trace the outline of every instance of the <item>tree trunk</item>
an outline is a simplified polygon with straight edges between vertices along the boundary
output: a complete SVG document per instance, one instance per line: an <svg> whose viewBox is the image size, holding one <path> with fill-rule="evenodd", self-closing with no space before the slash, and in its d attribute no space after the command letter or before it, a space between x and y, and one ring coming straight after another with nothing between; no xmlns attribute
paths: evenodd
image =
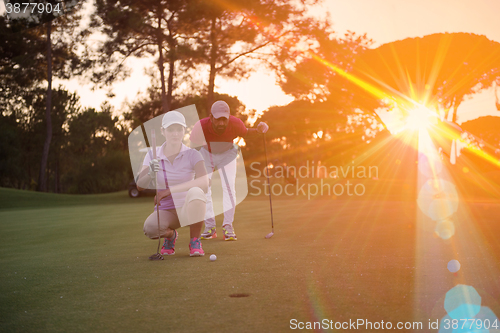
<svg viewBox="0 0 500 333"><path fill-rule="evenodd" d="M158 15L158 46L159 56L158 65L160 73L161 87L162 112L165 113L169 111L169 103L167 98L165 80L164 68L163 49L163 41L161 25L162 15L162 9L160 9Z"/></svg>
<svg viewBox="0 0 500 333"><path fill-rule="evenodd" d="M455 123L457 122L457 111L458 107L454 108L452 116L452 122Z"/></svg>
<svg viewBox="0 0 500 333"><path fill-rule="evenodd" d="M216 72L217 49L216 30L215 32L216 26L216 20L215 16L212 20L211 25L210 40L211 40L210 63L210 69L208 89L207 98L207 116L210 112L211 107L214 102L214 91Z"/></svg>
<svg viewBox="0 0 500 333"><path fill-rule="evenodd" d="M387 130L387 127L378 114L375 111L373 112L372 113L375 118L377 122L383 126L383 128Z"/></svg>
<svg viewBox="0 0 500 333"><path fill-rule="evenodd" d="M26 182L27 183L23 184L23 188L25 185L27 189L30 190L31 190L32 174L32 169L31 164L26 164L28 167L27 166L28 172L28 176L27 181L24 179ZM29 153L25 155L25 163L28 161L29 161L29 157L26 157L30 155L30 152L27 152Z"/></svg>
<svg viewBox="0 0 500 333"><path fill-rule="evenodd" d="M47 187L47 182L46 171L51 140L52 138L51 108L52 88L52 66L51 43L51 27L52 29L51 20L47 24L47 79L48 83L46 101L46 136L44 144L41 163L39 176L38 191L46 191Z"/></svg>
<svg viewBox="0 0 500 333"><path fill-rule="evenodd" d="M445 108L444 112L444 116L443 118L444 120L448 120L448 116L449 114L450 108Z"/></svg>
<svg viewBox="0 0 500 333"><path fill-rule="evenodd" d="M500 100L498 90L499 92L499 87L500 87L498 83L495 86L495 105L497 110L500 111Z"/></svg>
<svg viewBox="0 0 500 333"><path fill-rule="evenodd" d="M175 73L175 58L173 54L169 57L169 72L168 81L167 100L167 104L170 108L172 101L173 85L173 81ZM173 49L171 49L171 54L173 51ZM170 46L171 48L174 46Z"/></svg>
<svg viewBox="0 0 500 333"><path fill-rule="evenodd" d="M60 193L60 173L59 169L60 165L59 160L59 154L56 154L55 169L55 193Z"/></svg>
<svg viewBox="0 0 500 333"><path fill-rule="evenodd" d="M453 98L452 113L452 120L450 120L454 123L456 123L457 117L457 112L458 106L456 102L456 97ZM459 102L458 104L460 104Z"/></svg>

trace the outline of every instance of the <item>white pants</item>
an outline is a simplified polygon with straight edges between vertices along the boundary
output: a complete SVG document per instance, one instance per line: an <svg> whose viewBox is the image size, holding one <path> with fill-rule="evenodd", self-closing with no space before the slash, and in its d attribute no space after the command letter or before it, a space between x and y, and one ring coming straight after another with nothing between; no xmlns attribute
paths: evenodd
<svg viewBox="0 0 500 333"><path fill-rule="evenodd" d="M234 218L236 202L235 186L236 170L236 160L238 152L238 148L235 147L223 153L217 154L210 154L204 147L200 150L205 162L206 167L210 180L215 169L219 170L222 186L223 193L222 200L224 215L223 226L227 224L232 225ZM205 227L208 228L216 227L211 188L210 186L206 195L207 199L207 203L205 219ZM215 198L216 202L220 202L221 198Z"/></svg>

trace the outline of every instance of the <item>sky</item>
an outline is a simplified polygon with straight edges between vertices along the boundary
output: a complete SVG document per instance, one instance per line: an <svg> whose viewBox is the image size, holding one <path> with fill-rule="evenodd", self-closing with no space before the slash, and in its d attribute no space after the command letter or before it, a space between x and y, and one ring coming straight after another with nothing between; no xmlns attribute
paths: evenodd
<svg viewBox="0 0 500 333"><path fill-rule="evenodd" d="M418 37L441 32L466 32L484 35L492 40L500 42L500 0L328 0L324 0L321 5L311 9L311 14L320 17L329 12L336 31L340 34L350 30L360 34L365 34L374 41L374 47L397 40L412 37ZM276 84L273 73L260 68L251 75L249 79L242 81L236 81L217 79L215 91L236 96L246 105L247 109L254 109L259 113L274 105L285 105L293 99L284 94ZM136 98L138 90L144 92L149 84L149 78L143 74L145 61L130 59L127 64L135 70L127 80L115 84L113 90L116 95L111 101L118 112L125 110L124 101L132 102ZM458 111L458 123L486 115L500 116L500 112L495 109L494 89L476 95L471 99L463 102ZM106 98L106 90L91 91L91 86L76 79L63 84L71 91L78 91L83 106L98 107ZM151 62L147 62L146 66L152 66Z"/></svg>
<svg viewBox="0 0 500 333"><path fill-rule="evenodd" d="M313 11L318 14L326 10L330 12L335 29L342 33L348 30L366 34L375 41L375 47L385 43L410 37L416 37L441 32L468 32L485 35L490 39L500 42L500 21L498 15L500 11L500 1L495 0L380 0L327 0L318 8Z"/></svg>

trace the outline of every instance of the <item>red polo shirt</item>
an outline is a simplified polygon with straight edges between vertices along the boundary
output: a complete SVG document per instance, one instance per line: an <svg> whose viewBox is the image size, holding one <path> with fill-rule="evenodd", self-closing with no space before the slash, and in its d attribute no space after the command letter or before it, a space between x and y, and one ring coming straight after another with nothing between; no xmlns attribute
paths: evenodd
<svg viewBox="0 0 500 333"><path fill-rule="evenodd" d="M224 132L220 134L216 133L213 128L209 117L202 119L194 125L193 129L190 136L190 140L197 145L206 145L208 141L208 150L211 151L211 149L216 150L215 148L220 146L221 148L216 151L223 150L224 152L223 146L232 146L233 140L238 137L244 137L248 132L248 130L243 122L238 118L231 115L229 118L229 122ZM231 143L231 145L210 145L212 143L224 143Z"/></svg>

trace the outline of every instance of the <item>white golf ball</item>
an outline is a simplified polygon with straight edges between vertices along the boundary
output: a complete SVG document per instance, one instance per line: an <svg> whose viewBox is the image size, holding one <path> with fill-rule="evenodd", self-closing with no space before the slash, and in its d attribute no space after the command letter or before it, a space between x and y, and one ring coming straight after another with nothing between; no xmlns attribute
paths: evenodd
<svg viewBox="0 0 500 333"><path fill-rule="evenodd" d="M210 254L210 259L211 261L215 261L217 258L218 257L214 254L212 254L211 256Z"/></svg>

